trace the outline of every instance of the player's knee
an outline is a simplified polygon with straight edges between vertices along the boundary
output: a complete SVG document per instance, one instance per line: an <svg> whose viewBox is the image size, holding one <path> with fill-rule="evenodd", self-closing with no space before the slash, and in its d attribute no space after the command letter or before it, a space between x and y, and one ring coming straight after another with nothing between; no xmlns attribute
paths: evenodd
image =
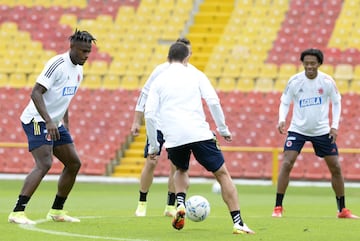
<svg viewBox="0 0 360 241"><path fill-rule="evenodd" d="M341 170L340 165L336 165L329 167L330 173L331 171L332 176L340 176L342 175L342 171Z"/></svg>
<svg viewBox="0 0 360 241"><path fill-rule="evenodd" d="M74 172L78 172L80 170L81 166L81 161L78 159L74 159L74 160L70 162L66 165L66 169L67 168L72 171Z"/></svg>
<svg viewBox="0 0 360 241"><path fill-rule="evenodd" d="M42 173L45 174L49 171L52 165L52 161L50 160L46 160L48 161L36 162L36 168L40 170L41 170Z"/></svg>
<svg viewBox="0 0 360 241"><path fill-rule="evenodd" d="M158 158L153 159L149 158L147 158L146 164L147 164L149 168L155 168L158 162Z"/></svg>
<svg viewBox="0 0 360 241"><path fill-rule="evenodd" d="M294 165L294 161L284 160L282 164L282 170L286 172L290 172L292 169Z"/></svg>

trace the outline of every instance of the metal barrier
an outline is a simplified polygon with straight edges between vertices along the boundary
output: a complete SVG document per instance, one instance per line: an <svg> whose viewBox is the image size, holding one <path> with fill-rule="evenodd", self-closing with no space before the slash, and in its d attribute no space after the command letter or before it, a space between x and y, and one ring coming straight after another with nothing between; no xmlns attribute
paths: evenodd
<svg viewBox="0 0 360 241"><path fill-rule="evenodd" d="M221 150L224 152L265 152L272 153L272 183L275 185L277 182L278 173L279 165L279 160L278 156L281 151L282 153L283 147L252 147L230 146L221 146ZM11 142L0 142L0 147L17 148L26 148L28 143ZM360 154L360 149L350 148L339 148L339 153L358 154ZM315 151L311 148L303 148L301 152L310 153Z"/></svg>
<svg viewBox="0 0 360 241"><path fill-rule="evenodd" d="M274 186L277 182L278 173L279 165L279 158L278 160L279 153L283 151L283 147L250 147L230 146L221 146L221 150L225 152L268 152L272 153L272 182ZM350 148L339 148L339 153L358 154L360 153L360 149ZM311 148L303 148L301 152L310 153L315 151Z"/></svg>

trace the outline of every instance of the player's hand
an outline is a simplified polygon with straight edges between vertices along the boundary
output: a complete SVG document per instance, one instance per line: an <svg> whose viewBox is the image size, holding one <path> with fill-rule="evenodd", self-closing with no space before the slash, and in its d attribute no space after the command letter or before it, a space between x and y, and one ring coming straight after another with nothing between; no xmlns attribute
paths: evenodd
<svg viewBox="0 0 360 241"><path fill-rule="evenodd" d="M337 135L337 129L333 128L331 128L330 131L329 135L329 139L332 139L331 143L335 143L337 138L338 133Z"/></svg>
<svg viewBox="0 0 360 241"><path fill-rule="evenodd" d="M281 121L283 122L279 122L279 125L278 123L277 128L280 134L286 134L285 126L285 122Z"/></svg>
<svg viewBox="0 0 360 241"><path fill-rule="evenodd" d="M56 124L54 122L50 121L51 122L46 122L47 138L47 139L55 141L58 140L60 140L60 134L58 130L58 128Z"/></svg>
<svg viewBox="0 0 360 241"><path fill-rule="evenodd" d="M152 160L156 160L157 156L157 153L152 153L154 154L148 154L149 158Z"/></svg>
<svg viewBox="0 0 360 241"><path fill-rule="evenodd" d="M140 124L137 123L133 123L132 127L131 128L131 132L133 136L138 136L140 131Z"/></svg>
<svg viewBox="0 0 360 241"><path fill-rule="evenodd" d="M69 132L69 123L65 123L64 121L63 125Z"/></svg>
<svg viewBox="0 0 360 241"><path fill-rule="evenodd" d="M226 136L224 136L222 137L226 140L224 141L231 142L232 140L232 136L230 135Z"/></svg>

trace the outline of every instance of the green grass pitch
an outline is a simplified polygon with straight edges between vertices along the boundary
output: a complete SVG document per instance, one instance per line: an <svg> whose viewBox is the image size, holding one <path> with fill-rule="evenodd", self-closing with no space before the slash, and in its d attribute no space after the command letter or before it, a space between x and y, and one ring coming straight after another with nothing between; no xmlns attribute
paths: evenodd
<svg viewBox="0 0 360 241"><path fill-rule="evenodd" d="M271 217L275 196L275 186L236 185L238 189L242 215L245 221L256 233L255 235L233 235L231 218L220 195L211 192L211 184L191 184L188 195L201 194L209 200L211 207L211 213L205 221L197 223L187 220L184 229L180 231L173 229L171 225L171 218L162 216L166 200L167 185L154 183L148 196L148 208L147 217L135 217L134 212L137 204L138 194L138 184L100 183L77 182L65 206L70 215L82 218L80 223L63 223L45 222L45 216L52 203L56 190L56 181L46 181L41 184L28 205L27 212L28 217L39 222L35 226L28 228L18 225L7 223L7 216L13 207L23 181L0 180L0 241L41 241L45 240L58 241L114 240L123 241L170 241L189 240L202 241L217 240L221 241L242 240L275 241L285 240L290 241L346 241L359 240L360 234L360 220L341 220L336 218L336 202L332 189L328 187L305 187L289 186L287 194L284 201L285 213L283 218L277 219ZM360 215L360 192L358 188L346 188L346 197L347 207L352 210L355 214Z"/></svg>

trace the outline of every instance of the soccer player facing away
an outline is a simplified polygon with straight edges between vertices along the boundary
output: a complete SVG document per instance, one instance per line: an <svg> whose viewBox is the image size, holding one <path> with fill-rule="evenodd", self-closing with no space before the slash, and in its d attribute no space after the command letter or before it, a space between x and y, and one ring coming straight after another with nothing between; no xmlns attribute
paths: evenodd
<svg viewBox="0 0 360 241"><path fill-rule="evenodd" d="M173 43L170 48L168 54L169 67L155 79L151 87L145 107L145 117L147 133L150 145L148 152L151 158L155 158L159 150L159 145L157 141L157 118L159 118L160 128L164 135L166 149L170 160L177 167L174 177L177 205L177 211L171 225L178 230L183 229L185 222L185 207L186 193L189 186L189 180L188 171L191 152L198 162L214 175L221 186L222 196L232 217L234 234L254 233L243 221L240 214L237 190L226 167L223 156L215 136L206 120L201 99L205 100L215 121L219 133L228 141L232 140L231 134L225 122L225 118L216 92L207 77L200 71L186 65L189 54L189 48L182 43Z"/></svg>
<svg viewBox="0 0 360 241"><path fill-rule="evenodd" d="M301 53L300 59L304 67L304 71L296 74L289 79L287 86L281 97L281 102L279 108L279 114L278 131L282 134L288 134L284 146L284 155L279 174L277 185L277 190L275 206L272 215L274 217L282 217L283 211L283 199L289 183L289 176L297 157L301 151L306 141L311 141L316 155L324 159L331 173L331 181L332 187L335 193L338 211L337 218L359 218L354 215L345 207L344 186L344 181L338 157L338 149L336 143L340 118L341 108L341 96L332 77L318 70L323 61L323 53L317 49L307 49ZM287 132L285 130L285 123L291 101L293 104L293 113L291 122ZM330 100L332 104L332 122L329 126L329 110Z"/></svg>
<svg viewBox="0 0 360 241"><path fill-rule="evenodd" d="M50 59L37 79L31 94L31 99L20 117L23 127L28 139L28 147L35 161L35 166L27 176L25 180L16 204L13 210L8 217L9 223L26 224L35 224L35 222L27 218L24 211L27 204L43 178L48 172L52 165L53 155L63 163L64 167L58 182L58 189L52 206L46 217L49 220L61 222L80 222L79 219L69 216L63 209L64 204L74 184L78 172L81 166L81 162L74 145L69 129L68 107L72 99L76 93L83 78L83 66L87 59L96 40L91 34L86 31L75 30L74 34L69 37L70 45L70 49L67 53L60 54Z"/></svg>
<svg viewBox="0 0 360 241"><path fill-rule="evenodd" d="M139 199L137 208L134 215L141 217L146 216L147 206L147 196L151 185L153 181L154 171L158 162L162 147L165 141L162 133L158 126L157 135L157 139L160 145L158 154L155 158L151 159L148 155L148 149L149 143L147 139L144 150L144 157L147 159L141 173L140 182ZM170 66L170 62L165 62L155 67L155 68L150 75L142 89L137 102L135 109L134 120L131 129L132 135L137 136L138 135L142 122L144 114L146 100L151 86L156 77L159 75ZM168 182L168 186L167 203L164 212L164 216L173 217L176 213L175 200L175 192L174 181L173 177L176 169L174 165L171 162ZM189 40L185 38L180 38L175 41L177 42L181 42L187 45L189 49L191 56L191 44ZM189 63L186 65L191 68L196 68Z"/></svg>

